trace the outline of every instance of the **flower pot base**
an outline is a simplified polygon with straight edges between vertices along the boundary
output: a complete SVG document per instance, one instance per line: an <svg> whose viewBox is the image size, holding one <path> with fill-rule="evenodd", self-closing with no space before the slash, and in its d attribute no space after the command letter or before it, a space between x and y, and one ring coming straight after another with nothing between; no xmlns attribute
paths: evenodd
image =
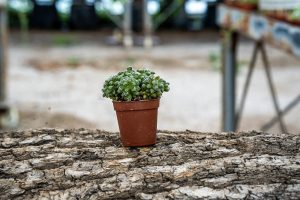
<svg viewBox="0 0 300 200"><path fill-rule="evenodd" d="M113 102L114 108L116 112L119 126L121 140L123 145L127 147L148 146L156 144L157 120L157 116L159 104L159 99L155 100L144 101L126 102Z"/></svg>

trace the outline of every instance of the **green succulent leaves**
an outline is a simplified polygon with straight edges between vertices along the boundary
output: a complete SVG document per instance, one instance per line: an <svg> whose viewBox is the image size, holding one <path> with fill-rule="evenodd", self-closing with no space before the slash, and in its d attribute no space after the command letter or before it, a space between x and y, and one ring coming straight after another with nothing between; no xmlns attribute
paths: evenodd
<svg viewBox="0 0 300 200"><path fill-rule="evenodd" d="M115 101L133 101L146 100L157 99L161 97L164 92L169 92L169 83L162 79L153 72L149 70L145 69L134 70L132 67L128 67L126 71L120 72L114 76L105 81L102 91L103 92L103 96L111 99Z"/></svg>

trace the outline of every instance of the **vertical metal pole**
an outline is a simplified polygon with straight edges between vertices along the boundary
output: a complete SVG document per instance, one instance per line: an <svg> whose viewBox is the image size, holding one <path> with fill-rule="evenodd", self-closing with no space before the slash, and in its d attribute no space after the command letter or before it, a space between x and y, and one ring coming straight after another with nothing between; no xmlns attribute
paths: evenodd
<svg viewBox="0 0 300 200"><path fill-rule="evenodd" d="M148 12L148 0L143 0L143 25L144 39L144 47L149 48L153 46L152 33L152 21L151 16Z"/></svg>
<svg viewBox="0 0 300 200"><path fill-rule="evenodd" d="M5 128L13 128L17 127L19 120L19 116L18 112L15 108L11 108L7 103L6 101L7 95L7 84L6 86L7 80L7 54L8 50L7 37L8 37L7 30L7 20L6 1L0 1L0 129Z"/></svg>
<svg viewBox="0 0 300 200"><path fill-rule="evenodd" d="M236 61L236 57L238 36L236 32L233 32L229 30L224 30L222 33L223 42L222 43L222 56L223 64L222 68L223 78L222 96L223 102L222 101L223 111L223 120L222 127L223 131L236 131L235 114L235 98L236 94L235 93L236 83L235 79L237 62Z"/></svg>
<svg viewBox="0 0 300 200"><path fill-rule="evenodd" d="M0 10L0 101L2 105L3 105L6 100L6 89L7 69L7 17L5 9L5 5L1 5Z"/></svg>
<svg viewBox="0 0 300 200"><path fill-rule="evenodd" d="M123 45L126 47L131 47L133 45L132 34L132 0L127 0L124 6L125 6L125 8L123 20Z"/></svg>

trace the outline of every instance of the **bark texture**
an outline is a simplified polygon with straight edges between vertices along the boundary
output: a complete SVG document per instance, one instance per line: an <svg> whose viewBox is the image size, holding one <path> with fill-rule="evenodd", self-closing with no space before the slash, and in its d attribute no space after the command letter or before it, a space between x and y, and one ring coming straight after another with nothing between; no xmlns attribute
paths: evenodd
<svg viewBox="0 0 300 200"><path fill-rule="evenodd" d="M64 130L45 129L41 130L4 132L0 134L0 199L300 199L300 135L275 135L257 132L225 133L198 133L189 131L176 133L164 131L159 132L157 146L141 148L123 148L119 141L118 134L95 130Z"/></svg>

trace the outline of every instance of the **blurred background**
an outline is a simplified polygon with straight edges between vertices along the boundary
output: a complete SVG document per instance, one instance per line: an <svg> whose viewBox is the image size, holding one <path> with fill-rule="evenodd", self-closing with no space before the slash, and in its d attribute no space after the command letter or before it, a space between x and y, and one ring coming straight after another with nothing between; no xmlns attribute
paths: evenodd
<svg viewBox="0 0 300 200"><path fill-rule="evenodd" d="M216 23L217 5L223 1L215 0L68 0L8 0L3 9L7 11L8 19L8 43L7 91L6 100L11 107L11 118L16 119L10 124L20 129L31 129L45 127L72 128L96 128L111 131L117 131L118 127L111 101L102 97L101 89L105 79L130 66L137 68L150 68L170 83L171 90L162 97L159 112L158 128L170 130L191 130L213 132L221 131L222 112L221 39L220 28ZM253 77L241 122L240 130L260 130L261 126L275 116L270 94L261 61L259 60ZM266 46L278 95L280 104L283 107L291 101L293 97L300 93L300 62L294 57L271 46ZM254 45L252 41L242 37L238 52L237 87L237 98L239 98L246 75ZM300 133L300 106L298 105L284 117L290 133ZM268 131L280 132L279 127L275 126Z"/></svg>

